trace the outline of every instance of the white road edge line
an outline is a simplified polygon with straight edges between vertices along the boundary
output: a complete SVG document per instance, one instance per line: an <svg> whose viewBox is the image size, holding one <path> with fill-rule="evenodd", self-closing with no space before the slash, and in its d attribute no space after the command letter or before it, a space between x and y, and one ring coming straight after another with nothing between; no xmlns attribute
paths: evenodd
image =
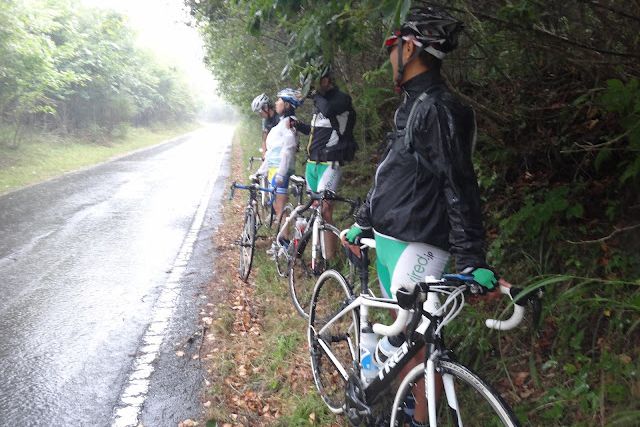
<svg viewBox="0 0 640 427"><path fill-rule="evenodd" d="M170 274L155 304L153 317L143 337L142 343L133 362L133 368L114 411L112 427L135 427L139 425L139 417L148 392L152 374L154 370L153 364L157 359L169 324L176 306L180 291L180 280L185 271L193 250L194 244L204 221L205 215L214 186L220 173L222 162L230 145L230 140L221 152L215 172L207 184L190 228L179 251Z"/></svg>

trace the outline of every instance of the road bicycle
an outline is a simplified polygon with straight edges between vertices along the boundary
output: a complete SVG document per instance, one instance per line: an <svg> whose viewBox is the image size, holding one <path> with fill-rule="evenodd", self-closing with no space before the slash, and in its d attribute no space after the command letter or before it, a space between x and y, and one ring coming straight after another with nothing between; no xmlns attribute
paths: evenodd
<svg viewBox="0 0 640 427"><path fill-rule="evenodd" d="M275 213L273 205L274 199L273 193L260 192L257 207L264 226L271 230L275 216ZM266 175L267 174L255 174L259 184L262 188L269 188L270 184ZM249 165L247 169L250 171L254 171L253 165L254 161L262 162L262 158L253 156L249 158Z"/></svg>
<svg viewBox="0 0 640 427"><path fill-rule="evenodd" d="M340 273L329 269L320 276L314 288L309 312L308 341L314 382L324 402L334 414L344 414L352 425L379 425L402 426L411 422L410 414L420 389L416 386L422 378L426 395L429 426L520 426L519 422L508 405L495 390L468 368L456 361L452 351L445 346L443 330L465 307L465 294L481 292L479 286L473 283L471 276L454 274L438 279L427 277L424 282L398 289L395 299L374 297L369 291L367 272L368 261L367 248L375 247L375 240L362 238L360 242L362 246L361 290L358 296L353 294L352 287ZM500 292L510 297L515 304L512 316L504 321L489 319L485 322L488 328L506 330L516 327L523 318L526 304L530 302L539 314L539 295L501 286ZM369 308L396 310L398 315L392 325L369 324ZM424 362L413 368L400 380L397 375L426 344L426 356ZM404 339L388 353L385 361L379 336L394 337L401 336L404 331ZM391 391L392 384L398 384L395 392Z"/></svg>
<svg viewBox="0 0 640 427"><path fill-rule="evenodd" d="M325 190L319 193L307 192L309 199L305 204L300 204L288 214L278 233L276 241L281 242L286 240L283 236L287 234L292 237L289 244L279 252L279 273L288 278L291 300L296 310L303 318L308 319L308 309L312 291L317 278L326 270L330 262L333 269L350 278L354 275L354 269L339 243L340 230L323 219L322 213L324 201L335 201L346 203L349 207L348 213L344 215L343 219L350 218L360 204L360 200L354 200L342 197L330 190ZM328 254L327 243L328 234L334 236L336 246L334 254Z"/></svg>
<svg viewBox="0 0 640 427"><path fill-rule="evenodd" d="M248 190L249 196L244 212L244 222L240 238L238 243L240 251L239 264L239 274L241 279L245 282L247 282L251 270L255 247L256 238L258 229L263 223L260 211L258 208L258 193L264 194L265 193L273 194L273 189L261 186L256 178L250 185L238 184L235 180L232 184L229 199L233 199L234 193L236 189Z"/></svg>

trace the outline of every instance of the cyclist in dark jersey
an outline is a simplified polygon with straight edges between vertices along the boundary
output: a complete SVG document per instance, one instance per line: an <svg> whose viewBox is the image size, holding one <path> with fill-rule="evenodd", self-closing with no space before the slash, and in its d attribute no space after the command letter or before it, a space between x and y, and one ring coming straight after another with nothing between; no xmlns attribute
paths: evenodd
<svg viewBox="0 0 640 427"><path fill-rule="evenodd" d="M262 137L261 156L264 161L266 151L266 139L269 132L272 128L278 124L280 117L276 112L273 103L265 93L256 96L252 102L252 110L257 113L262 117Z"/></svg>
<svg viewBox="0 0 640 427"><path fill-rule="evenodd" d="M327 65L321 69L318 77L319 83L318 90L309 95L314 100L314 111L310 124L299 121L291 122L296 130L309 136L307 151L308 158L305 170L305 176L309 190L316 192L327 190L337 191L342 176L341 165L345 160L344 142L353 140L353 129L355 125L356 116L351 97L342 91L335 85L331 67ZM325 232L327 258L332 258L335 253L337 242L334 234L330 232ZM333 205L331 201L323 201L323 219L329 223L333 223L332 217Z"/></svg>
<svg viewBox="0 0 640 427"><path fill-rule="evenodd" d="M476 133L475 113L451 93L440 74L441 62L445 55L457 47L457 38L463 24L443 10L435 7L420 6L411 9L404 24L385 41L394 73L395 86L403 93L402 101L395 114L393 131L385 153L377 168L373 185L357 215L357 222L346 235L346 241L353 243L356 237L366 231L373 232L376 243L377 270L383 293L390 298L400 286L408 286L424 280L425 276L441 277L449 259L453 255L457 271L472 275L482 289L493 290L498 281L485 259L485 245L479 191L471 159ZM426 422L426 401L423 382L416 385L420 391L416 396L415 413L412 426L420 426ZM423 350L408 367L412 367L424 361L425 354Z"/></svg>

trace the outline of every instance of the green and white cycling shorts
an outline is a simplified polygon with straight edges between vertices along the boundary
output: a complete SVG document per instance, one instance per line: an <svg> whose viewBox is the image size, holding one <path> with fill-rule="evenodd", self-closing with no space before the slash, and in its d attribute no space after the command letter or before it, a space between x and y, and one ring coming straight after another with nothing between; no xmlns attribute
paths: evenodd
<svg viewBox="0 0 640 427"><path fill-rule="evenodd" d="M406 284L424 281L426 276L432 276L439 279L443 274L450 257L448 252L434 246L423 243L402 241L382 234L374 230L374 234L376 245L376 253L377 273L380 283L380 287L384 297L389 298L395 295L396 290Z"/></svg>
<svg viewBox="0 0 640 427"><path fill-rule="evenodd" d="M321 192L325 190L330 190L336 192L341 179L341 170L338 162L316 162L308 159L305 171L305 177L308 189L314 192Z"/></svg>

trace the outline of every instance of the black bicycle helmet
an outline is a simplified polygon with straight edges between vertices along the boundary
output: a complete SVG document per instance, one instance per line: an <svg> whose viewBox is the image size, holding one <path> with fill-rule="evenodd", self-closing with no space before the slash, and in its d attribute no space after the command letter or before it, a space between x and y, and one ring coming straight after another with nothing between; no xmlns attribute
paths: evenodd
<svg viewBox="0 0 640 427"><path fill-rule="evenodd" d="M333 76L333 74L331 64L325 64L320 70L318 78L321 79L327 77L332 78Z"/></svg>
<svg viewBox="0 0 640 427"><path fill-rule="evenodd" d="M421 48L432 55L439 59L443 59L446 54L454 50L458 45L458 36L464 25L445 10L430 6L423 6L421 7L415 7L410 10L405 20L400 29L401 35L411 35L415 36L416 40L422 44Z"/></svg>
<svg viewBox="0 0 640 427"><path fill-rule="evenodd" d="M398 75L396 79L397 84L401 81L404 68L401 57L401 44L406 41L411 41L418 47L415 56L422 50L441 60L458 46L458 35L465 25L443 9L432 6L417 6L410 9L403 24L389 37L385 41L385 46L389 47L394 45L397 39L400 46L398 52L399 62Z"/></svg>

